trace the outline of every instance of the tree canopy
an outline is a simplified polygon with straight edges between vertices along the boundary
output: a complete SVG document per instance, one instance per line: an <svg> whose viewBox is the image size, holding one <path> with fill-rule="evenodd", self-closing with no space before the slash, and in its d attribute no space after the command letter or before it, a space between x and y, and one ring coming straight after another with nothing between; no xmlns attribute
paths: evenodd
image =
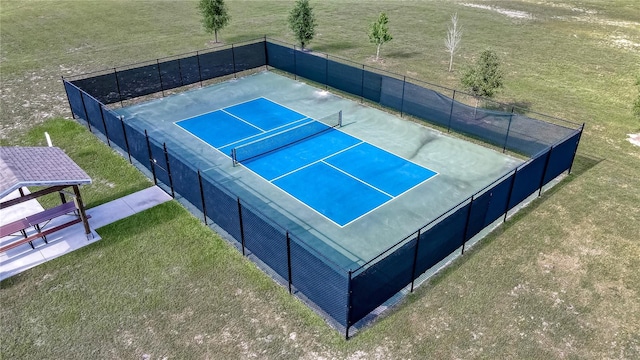
<svg viewBox="0 0 640 360"><path fill-rule="evenodd" d="M316 25L315 18L312 7L310 5L308 0L297 0L294 8L290 11L288 19L289 28L292 30L296 38L299 42L303 50L306 44L308 44L313 38L315 34L315 27Z"/></svg>
<svg viewBox="0 0 640 360"><path fill-rule="evenodd" d="M200 0L198 7L203 17L202 21L205 29L208 33L215 33L215 42L218 43L218 31L225 27L231 19L224 0Z"/></svg>
<svg viewBox="0 0 640 360"><path fill-rule="evenodd" d="M493 97L499 88L503 87L503 73L500 67L500 61L497 54L492 50L486 50L482 52L475 66L470 67L466 70L461 79L462 85L476 97Z"/></svg>
<svg viewBox="0 0 640 360"><path fill-rule="evenodd" d="M371 42L377 45L376 54L376 62L379 58L379 54L381 45L392 40L393 38L389 31L388 23L389 21L388 17L385 12L381 12L377 20L372 23L369 30L369 38Z"/></svg>

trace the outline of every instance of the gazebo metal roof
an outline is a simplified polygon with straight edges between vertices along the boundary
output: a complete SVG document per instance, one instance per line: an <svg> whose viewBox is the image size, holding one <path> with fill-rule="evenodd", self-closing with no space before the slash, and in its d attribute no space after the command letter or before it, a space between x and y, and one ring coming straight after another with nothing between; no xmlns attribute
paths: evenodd
<svg viewBox="0 0 640 360"><path fill-rule="evenodd" d="M0 199L21 187L28 186L82 185L91 183L90 177L70 158L59 147L0 147Z"/></svg>

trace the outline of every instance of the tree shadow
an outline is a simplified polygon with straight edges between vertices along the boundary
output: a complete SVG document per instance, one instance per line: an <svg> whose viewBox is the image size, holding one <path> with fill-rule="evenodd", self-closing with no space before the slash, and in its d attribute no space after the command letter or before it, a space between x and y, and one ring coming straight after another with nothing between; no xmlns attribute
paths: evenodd
<svg viewBox="0 0 640 360"><path fill-rule="evenodd" d="M411 51L399 50L388 52L383 51L385 50L381 50L381 57L394 58L400 58L405 59L410 58L421 55L422 53L418 51Z"/></svg>
<svg viewBox="0 0 640 360"><path fill-rule="evenodd" d="M528 101L515 101L503 103L499 103L491 101L487 101L483 102L481 99L480 104L482 108L490 110L499 111L509 112L513 111L513 113L523 115L529 112L532 104Z"/></svg>
<svg viewBox="0 0 640 360"><path fill-rule="evenodd" d="M327 44L323 44L311 47L313 51L315 51L319 52L330 53L335 51L339 51L352 49L356 47L357 46L350 42L346 42L342 41L344 42L334 42Z"/></svg>

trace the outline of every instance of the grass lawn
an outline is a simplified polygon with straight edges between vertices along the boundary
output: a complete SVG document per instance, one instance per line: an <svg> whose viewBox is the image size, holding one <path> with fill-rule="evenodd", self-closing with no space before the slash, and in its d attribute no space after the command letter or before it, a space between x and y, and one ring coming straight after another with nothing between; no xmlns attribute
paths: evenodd
<svg viewBox="0 0 640 360"><path fill-rule="evenodd" d="M348 342L308 308L287 293L176 202L169 202L98 230L103 240L0 283L0 358L25 359L120 358L169 359L295 358L310 359L535 358L640 358L640 149L626 141L626 134L640 132L640 121L631 117L631 105L638 91L633 85L640 70L640 8L635 0L567 0L563 2L518 0L472 2L483 8L452 1L312 1L319 24L310 48L425 81L457 88L463 66L470 64L485 47L496 50L503 62L507 80L496 100L586 124L573 174L518 214L463 257L412 294L401 305ZM93 177L94 183L82 189L88 206L95 206L151 185L147 179L78 124L61 118L70 116L60 77L148 60L212 46L200 26L195 1L18 1L0 3L0 145L44 145L44 131ZM227 1L233 20L218 36L227 43L267 36L293 42L284 20L294 1ZM380 63L374 63L375 45L368 43L367 27L383 9L389 16L393 41L382 46ZM448 56L443 43L450 14L457 12L465 33L451 73L447 72Z"/></svg>

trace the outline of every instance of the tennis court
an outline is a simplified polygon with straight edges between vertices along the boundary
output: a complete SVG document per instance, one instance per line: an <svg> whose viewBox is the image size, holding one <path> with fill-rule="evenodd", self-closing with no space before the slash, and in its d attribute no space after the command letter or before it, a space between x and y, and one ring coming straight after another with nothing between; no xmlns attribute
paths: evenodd
<svg viewBox="0 0 640 360"><path fill-rule="evenodd" d="M241 198L323 253L332 261L346 268L367 262L395 242L510 171L522 161L473 143L458 139L387 113L271 72L261 73L117 109L127 124L148 133L149 137L178 153L183 160L200 169L202 174L217 180ZM280 151L268 152L274 145L269 141L278 139L284 135L284 146ZM253 158L253 148L241 146L256 143L259 155L265 147L268 153ZM299 142L296 136L314 134L318 129L322 133ZM230 154L235 149L240 162L234 165ZM153 154L161 167L164 163L162 154ZM340 109L342 113L342 126L336 126Z"/></svg>
<svg viewBox="0 0 640 360"><path fill-rule="evenodd" d="M204 142L232 158L235 163L244 166L325 217L340 226L344 226L405 193L409 190L436 175L436 172L416 164L340 131L341 112L316 120L262 97L176 122L176 124Z"/></svg>

